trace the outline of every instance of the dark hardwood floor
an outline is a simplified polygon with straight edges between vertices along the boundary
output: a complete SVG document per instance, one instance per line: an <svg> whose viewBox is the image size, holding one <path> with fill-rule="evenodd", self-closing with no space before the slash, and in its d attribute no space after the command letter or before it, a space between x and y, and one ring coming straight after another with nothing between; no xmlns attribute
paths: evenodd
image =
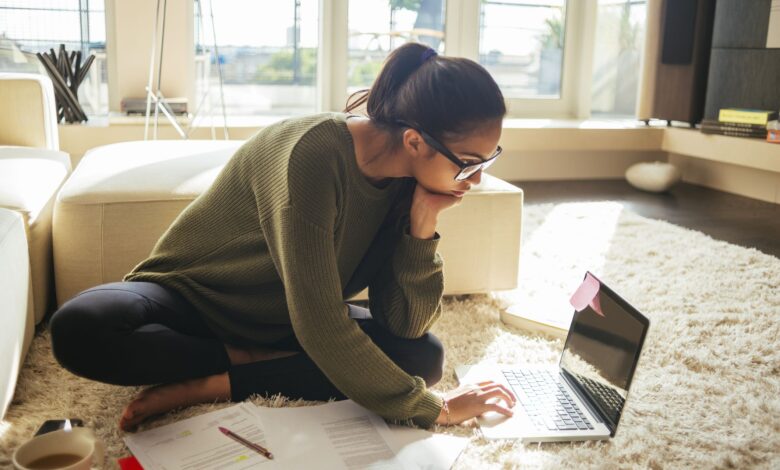
<svg viewBox="0 0 780 470"><path fill-rule="evenodd" d="M714 238L742 246L754 248L780 258L780 204L773 204L690 184L679 184L667 193L658 194L639 191L622 180L591 180L587 181L516 181L512 183L524 190L526 204L609 200L621 202L629 210L645 217L662 220L705 233Z"/></svg>

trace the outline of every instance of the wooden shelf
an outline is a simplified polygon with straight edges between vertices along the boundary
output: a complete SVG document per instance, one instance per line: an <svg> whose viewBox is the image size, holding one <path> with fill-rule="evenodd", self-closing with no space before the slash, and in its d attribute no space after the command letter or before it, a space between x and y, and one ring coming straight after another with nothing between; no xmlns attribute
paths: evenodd
<svg viewBox="0 0 780 470"><path fill-rule="evenodd" d="M780 145L767 142L761 139L726 136L714 134L705 134L695 129L667 128L662 141L661 150L671 153L742 166L772 172L780 173Z"/></svg>
<svg viewBox="0 0 780 470"><path fill-rule="evenodd" d="M505 119L501 141L505 150L518 152L539 151L545 152L556 151L570 151L574 152L591 151L603 152L608 151L659 151L666 128L658 126L647 126L636 120L551 120L541 119Z"/></svg>

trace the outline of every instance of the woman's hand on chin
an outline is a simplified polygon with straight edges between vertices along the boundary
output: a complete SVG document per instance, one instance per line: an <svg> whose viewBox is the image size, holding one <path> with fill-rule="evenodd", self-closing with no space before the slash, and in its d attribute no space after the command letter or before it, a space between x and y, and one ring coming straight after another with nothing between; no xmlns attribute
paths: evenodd
<svg viewBox="0 0 780 470"><path fill-rule="evenodd" d="M415 188L413 196L410 214L410 236L422 239L430 239L434 237L439 214L440 212L461 202L461 198L453 195L436 193L428 190L418 183Z"/></svg>

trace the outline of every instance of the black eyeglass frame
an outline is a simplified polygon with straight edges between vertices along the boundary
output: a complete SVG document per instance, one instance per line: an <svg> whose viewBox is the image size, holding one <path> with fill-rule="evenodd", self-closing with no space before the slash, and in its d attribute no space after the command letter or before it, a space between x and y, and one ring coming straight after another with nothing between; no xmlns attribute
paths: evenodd
<svg viewBox="0 0 780 470"><path fill-rule="evenodd" d="M452 162L459 167L460 171L456 175L454 179L457 181L463 181L468 179L479 171L487 168L492 165L497 157L501 154L503 150L501 146L497 146L496 152L487 159L477 163L465 163L452 152L426 132L419 128L403 121L397 121L401 125L413 129L419 132L425 142ZM477 169L467 174L467 170L476 167ZM463 177L464 173L468 175Z"/></svg>

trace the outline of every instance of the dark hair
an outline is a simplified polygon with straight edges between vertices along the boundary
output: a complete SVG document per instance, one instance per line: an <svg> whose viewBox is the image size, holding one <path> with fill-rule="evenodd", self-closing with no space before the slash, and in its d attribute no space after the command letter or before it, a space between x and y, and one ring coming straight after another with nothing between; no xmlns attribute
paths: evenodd
<svg viewBox="0 0 780 470"><path fill-rule="evenodd" d="M428 46L417 43L407 43L391 52L370 89L353 93L347 101L345 112L351 112L366 103L366 113L378 127L393 133L395 144L399 143L402 127L397 121L404 121L416 126L438 139L448 140L462 136L478 126L490 121L503 118L506 113L504 98L498 86L490 74L479 64L469 59L436 55Z"/></svg>

